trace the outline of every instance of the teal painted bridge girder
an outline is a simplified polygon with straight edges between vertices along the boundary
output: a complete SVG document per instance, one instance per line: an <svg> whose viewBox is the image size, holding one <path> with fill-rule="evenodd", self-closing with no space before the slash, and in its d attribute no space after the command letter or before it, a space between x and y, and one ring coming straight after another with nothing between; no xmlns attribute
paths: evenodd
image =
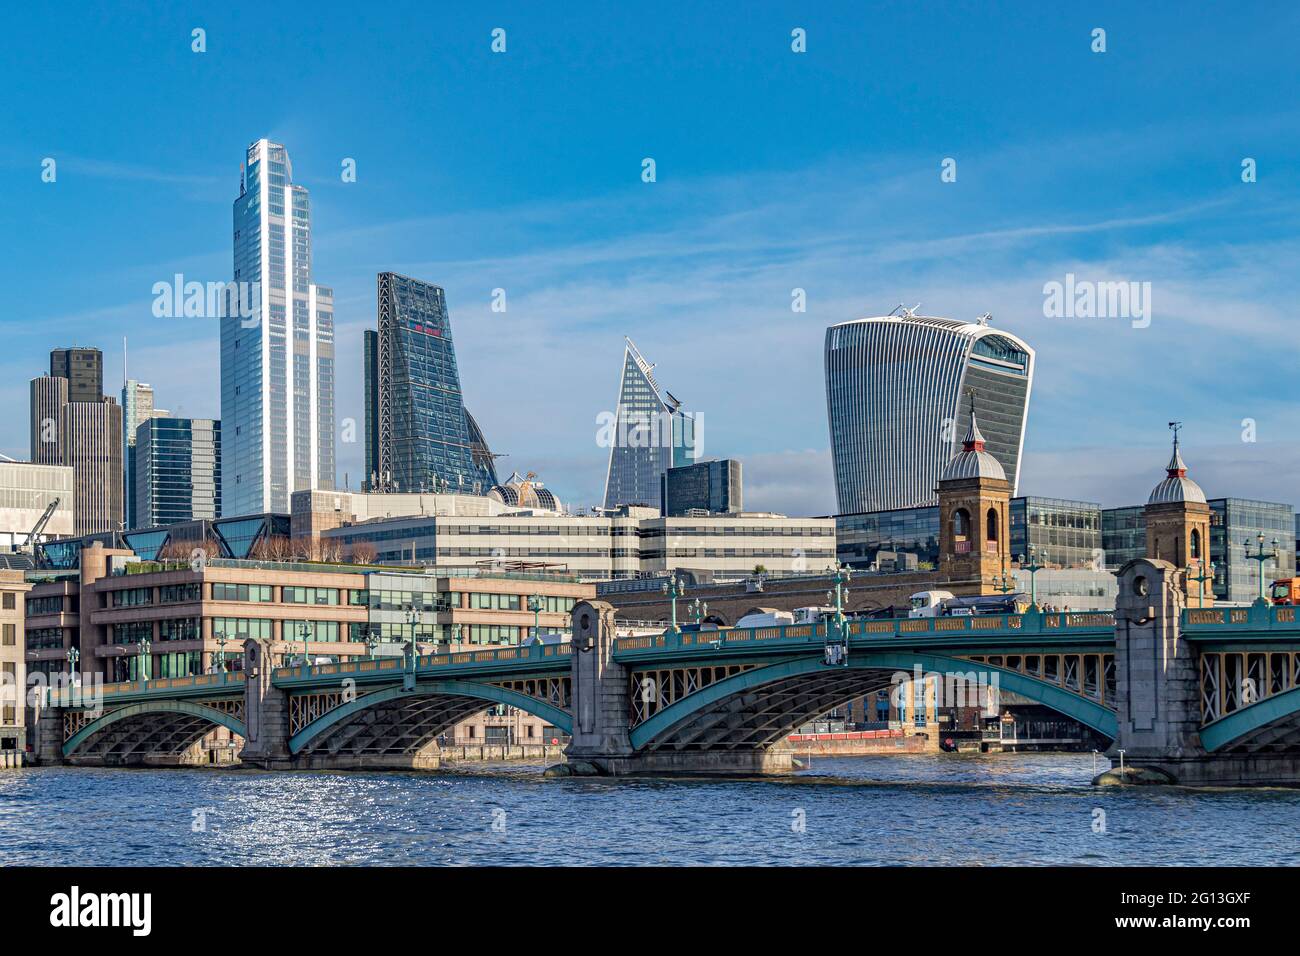
<svg viewBox="0 0 1300 956"><path fill-rule="evenodd" d="M102 716L88 723L71 736L62 746L63 757L68 757L83 743L108 726L127 718L149 714L173 713L201 717L213 723L227 728L240 737L246 737L245 723L220 710L183 700L167 699L158 699L134 703L105 712Z"/></svg>
<svg viewBox="0 0 1300 956"><path fill-rule="evenodd" d="M397 686L365 694L332 710L311 723L290 738L289 749L291 754L298 754L310 743L332 727L377 704L404 698L412 699L431 696L469 697L516 707L535 716L548 721L566 734L572 732L572 719L569 713L545 701L498 686L470 681L443 680L418 682L413 689Z"/></svg>
<svg viewBox="0 0 1300 956"><path fill-rule="evenodd" d="M848 669L902 671L911 674L918 665L924 674L997 674L998 687L1032 699L1112 739L1116 738L1118 731L1116 714L1098 703L1058 686L1018 672L973 661L926 653L901 651L850 653ZM737 693L779 680L825 671L832 672L843 668L825 664L820 653L816 656L801 657L751 669L721 680L670 705L632 730L629 735L632 748L639 750L666 731L724 699Z"/></svg>
<svg viewBox="0 0 1300 956"><path fill-rule="evenodd" d="M1200 734L1201 743L1205 750L1212 753L1226 748L1258 731L1287 718L1296 716L1300 709L1300 686L1286 691L1266 697L1202 727Z"/></svg>

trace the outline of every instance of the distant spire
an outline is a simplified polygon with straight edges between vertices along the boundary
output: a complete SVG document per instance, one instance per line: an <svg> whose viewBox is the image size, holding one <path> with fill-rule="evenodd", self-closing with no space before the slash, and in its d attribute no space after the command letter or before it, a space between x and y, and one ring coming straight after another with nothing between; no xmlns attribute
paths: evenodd
<svg viewBox="0 0 1300 956"><path fill-rule="evenodd" d="M963 451L985 451L985 440L978 426L975 410L975 393L973 389L969 391L970 403L970 420L968 430L963 440Z"/></svg>
<svg viewBox="0 0 1300 956"><path fill-rule="evenodd" d="M1168 477L1173 478L1186 477L1187 469L1180 452L1179 432L1182 426L1182 422L1170 422L1168 427L1173 431L1173 448L1171 457L1166 468Z"/></svg>

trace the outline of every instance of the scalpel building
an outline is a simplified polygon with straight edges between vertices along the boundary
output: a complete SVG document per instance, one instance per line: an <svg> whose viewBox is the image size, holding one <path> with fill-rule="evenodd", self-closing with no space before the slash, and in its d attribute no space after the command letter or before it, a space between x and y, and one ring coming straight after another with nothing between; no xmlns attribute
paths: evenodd
<svg viewBox="0 0 1300 956"><path fill-rule="evenodd" d="M904 314L860 319L830 326L826 333L825 360L829 428L840 515L937 505L936 486L946 463L955 455L957 439L968 429L971 389L987 450L1000 461L1015 496L1033 373L1034 351L1025 341L985 323Z"/></svg>

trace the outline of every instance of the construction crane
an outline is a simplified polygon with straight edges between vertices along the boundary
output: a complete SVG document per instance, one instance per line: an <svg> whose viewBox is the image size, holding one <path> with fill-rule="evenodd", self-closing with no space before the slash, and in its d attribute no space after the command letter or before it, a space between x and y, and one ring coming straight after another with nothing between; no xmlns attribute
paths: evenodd
<svg viewBox="0 0 1300 956"><path fill-rule="evenodd" d="M35 542L37 537L41 534L62 501L56 497L50 503L27 535L25 546L20 546L15 542L10 549L14 552L30 549Z"/></svg>

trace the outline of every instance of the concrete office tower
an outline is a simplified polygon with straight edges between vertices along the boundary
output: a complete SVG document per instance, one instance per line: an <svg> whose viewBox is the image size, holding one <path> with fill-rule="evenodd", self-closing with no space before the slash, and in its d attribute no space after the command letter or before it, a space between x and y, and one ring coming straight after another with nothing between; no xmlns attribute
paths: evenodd
<svg viewBox="0 0 1300 956"><path fill-rule="evenodd" d="M149 384L127 379L122 391L123 431L124 496L127 528L146 527L139 520L135 491L134 454L137 428L143 422L155 417L166 417L168 412L154 407L154 389Z"/></svg>
<svg viewBox="0 0 1300 956"><path fill-rule="evenodd" d="M41 464L61 464L73 467L75 482L75 534L80 535L123 530L124 512L122 409L115 401L100 394L92 400L92 390L102 384L102 356L97 349L62 349L52 352L51 367L77 376L77 382L59 375L43 376L31 381L30 433L32 461ZM84 400L72 400L72 394L80 395Z"/></svg>
<svg viewBox="0 0 1300 956"><path fill-rule="evenodd" d="M378 330L364 332L366 443L366 473L364 487L375 491L486 494L497 482L492 456L480 429L464 406L452 331L442 287L386 271L377 277Z"/></svg>
<svg viewBox="0 0 1300 956"><path fill-rule="evenodd" d="M661 508L663 477L669 468L691 464L698 457L697 424L694 414L683 411L681 402L668 392L661 390L653 375L654 366L645 359L630 339L626 339L623 368L612 426L601 435L601 440L609 442L610 451L604 499L604 508L614 508L625 504Z"/></svg>
<svg viewBox="0 0 1300 956"><path fill-rule="evenodd" d="M199 519L213 519L221 516L221 422L209 419L151 418L139 424L134 452L135 497L139 507L139 527L146 528Z"/></svg>
<svg viewBox="0 0 1300 956"><path fill-rule="evenodd" d="M59 423L61 411L68 401L68 379L56 376L44 375L30 381L30 456L33 463L52 465L64 463L59 437L60 433Z"/></svg>
<svg viewBox="0 0 1300 956"><path fill-rule="evenodd" d="M829 426L839 512L843 514L936 505L936 485L970 423L969 394L973 391L987 451L999 461L1015 495L1033 374L1034 350L1020 338L988 326L986 316L975 322L917 316L906 310L901 314L855 320L828 327L825 344L825 367Z"/></svg>
<svg viewBox="0 0 1300 956"><path fill-rule="evenodd" d="M122 409L111 399L105 398L99 402L68 402L61 410L59 439L65 464L73 466L75 480L75 529L77 535L123 530Z"/></svg>
<svg viewBox="0 0 1300 956"><path fill-rule="evenodd" d="M293 184L291 163L284 146L260 138L248 147L246 167L233 211L234 281L239 308L228 305L221 319L221 420L223 424L222 492L225 515L288 512L290 495L296 490L333 489L335 480L335 371L333 291L312 282L310 201L306 188Z"/></svg>
<svg viewBox="0 0 1300 956"><path fill-rule="evenodd" d="M103 352L96 348L74 348L51 350L50 375L68 380L68 402L98 402L103 400Z"/></svg>

